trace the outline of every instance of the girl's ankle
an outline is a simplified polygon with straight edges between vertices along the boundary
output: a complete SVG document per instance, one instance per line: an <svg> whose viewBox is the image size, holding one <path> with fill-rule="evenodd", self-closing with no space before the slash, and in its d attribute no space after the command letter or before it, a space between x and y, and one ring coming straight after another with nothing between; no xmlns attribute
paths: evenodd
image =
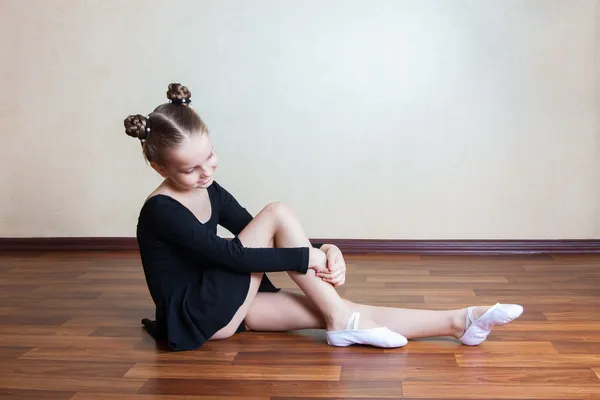
<svg viewBox="0 0 600 400"><path fill-rule="evenodd" d="M452 315L451 320L451 327L454 337L458 339L463 336L466 330L467 308L462 309L458 310Z"/></svg>
<svg viewBox="0 0 600 400"><path fill-rule="evenodd" d="M325 317L326 327L327 331L333 331L346 329L346 326L350 317L352 313L349 309L343 309L339 310L336 310L329 315Z"/></svg>

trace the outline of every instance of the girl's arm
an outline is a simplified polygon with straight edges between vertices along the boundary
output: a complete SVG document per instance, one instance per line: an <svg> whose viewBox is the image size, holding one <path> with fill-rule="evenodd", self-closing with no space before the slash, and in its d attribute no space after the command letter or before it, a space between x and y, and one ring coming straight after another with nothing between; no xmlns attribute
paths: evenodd
<svg viewBox="0 0 600 400"><path fill-rule="evenodd" d="M235 241L224 239L218 236L197 221L184 206L169 197L156 196L146 202L139 219L141 231L160 237L164 241L177 245L210 260L217 265L237 271L250 272L270 272L293 271L307 273L311 254L309 247L285 248L246 248Z"/></svg>

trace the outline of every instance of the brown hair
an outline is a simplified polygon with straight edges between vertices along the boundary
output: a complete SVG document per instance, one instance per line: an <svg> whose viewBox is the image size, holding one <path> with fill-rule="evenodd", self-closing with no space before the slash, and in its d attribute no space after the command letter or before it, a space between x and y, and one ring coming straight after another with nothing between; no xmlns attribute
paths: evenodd
<svg viewBox="0 0 600 400"><path fill-rule="evenodd" d="M124 120L125 131L127 135L140 139L145 159L149 162L154 162L164 165L165 161L165 149L177 147L185 137L196 134L209 133L206 125L195 111L188 106L191 101L191 93L187 87L177 83L172 83L168 85L167 97L171 102L160 105L146 117L140 114L130 115Z"/></svg>

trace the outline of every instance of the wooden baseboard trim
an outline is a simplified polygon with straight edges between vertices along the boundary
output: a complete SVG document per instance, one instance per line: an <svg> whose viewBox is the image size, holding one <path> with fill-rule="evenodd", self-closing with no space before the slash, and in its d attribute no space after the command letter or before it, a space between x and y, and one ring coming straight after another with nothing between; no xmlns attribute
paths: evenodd
<svg viewBox="0 0 600 400"><path fill-rule="evenodd" d="M0 238L0 251L127 251L138 250L137 240L132 237L47 237L39 238L33 237L31 238Z"/></svg>
<svg viewBox="0 0 600 400"><path fill-rule="evenodd" d="M600 239L570 240L383 240L361 239L310 239L315 243L331 243L337 245L344 253L355 254L375 253L441 255L504 255L527 254L600 254ZM138 249L136 239L131 237L60 237L58 238L0 238L0 251L134 251Z"/></svg>
<svg viewBox="0 0 600 400"><path fill-rule="evenodd" d="M349 253L382 253L440 255L500 255L555 254L600 254L600 240L473 240L348 240L343 239L329 241ZM327 242L327 240L314 239L318 242Z"/></svg>

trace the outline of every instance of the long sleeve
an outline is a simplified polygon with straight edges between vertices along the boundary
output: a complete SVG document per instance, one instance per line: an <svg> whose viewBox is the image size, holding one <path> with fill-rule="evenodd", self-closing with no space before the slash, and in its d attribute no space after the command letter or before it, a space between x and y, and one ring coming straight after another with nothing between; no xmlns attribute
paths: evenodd
<svg viewBox="0 0 600 400"><path fill-rule="evenodd" d="M221 238L201 224L191 212L180 203L167 196L155 196L146 202L141 215L140 224L145 231L150 231L165 241L175 244L200 255L223 267L242 272L269 272L294 271L306 273L308 269L309 253L309 247L285 248L244 248L238 242Z"/></svg>
<svg viewBox="0 0 600 400"><path fill-rule="evenodd" d="M252 215L248 212L246 208L242 207L236 199L224 188L216 182L212 182L216 190L219 206L219 224L237 236L253 219Z"/></svg>

